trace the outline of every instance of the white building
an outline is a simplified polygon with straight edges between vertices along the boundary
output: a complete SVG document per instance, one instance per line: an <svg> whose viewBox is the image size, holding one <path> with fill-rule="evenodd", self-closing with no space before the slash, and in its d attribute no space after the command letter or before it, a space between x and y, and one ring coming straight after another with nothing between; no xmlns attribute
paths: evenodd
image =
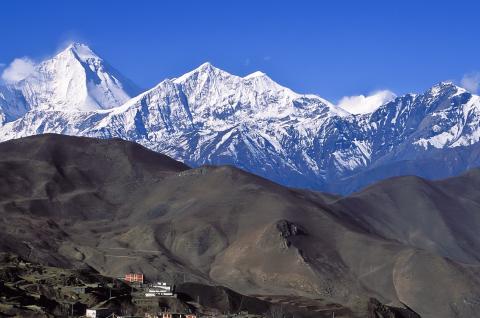
<svg viewBox="0 0 480 318"><path fill-rule="evenodd" d="M105 318L111 315L113 312L111 309L107 308L98 308L96 309L88 309L86 310L86 314L85 316L89 318Z"/></svg>
<svg viewBox="0 0 480 318"><path fill-rule="evenodd" d="M168 285L167 283L161 282L157 282L155 283L150 285L146 288L145 292L145 296L148 297L173 297L174 295L172 286Z"/></svg>

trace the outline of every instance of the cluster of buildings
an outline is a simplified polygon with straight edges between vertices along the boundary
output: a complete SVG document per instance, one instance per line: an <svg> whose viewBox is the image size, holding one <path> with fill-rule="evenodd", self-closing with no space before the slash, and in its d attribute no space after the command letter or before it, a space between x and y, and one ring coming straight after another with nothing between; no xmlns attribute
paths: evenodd
<svg viewBox="0 0 480 318"><path fill-rule="evenodd" d="M129 273L125 275L123 280L139 288L143 292L145 297L176 297L173 291L173 287L164 282L158 282L146 284L144 280L144 275L139 273Z"/></svg>
<svg viewBox="0 0 480 318"><path fill-rule="evenodd" d="M136 290L131 293L133 303L147 313L142 317L149 318L196 318L196 315L192 313L180 312L173 312L161 305L165 298L176 298L173 286L163 282L146 283L143 274L139 273L129 273L120 279L127 283ZM86 310L86 318L120 318L127 317L114 314L114 310L107 308L92 308Z"/></svg>
<svg viewBox="0 0 480 318"><path fill-rule="evenodd" d="M197 318L196 314L182 313L162 312L160 313L147 313L143 316L124 316L115 314L112 309L104 308L98 308L96 309L87 309L85 317L90 318Z"/></svg>
<svg viewBox="0 0 480 318"><path fill-rule="evenodd" d="M97 308L93 309L87 309L86 312L85 317L90 318L105 318L113 316L115 316L113 310L108 308Z"/></svg>
<svg viewBox="0 0 480 318"><path fill-rule="evenodd" d="M196 318L196 315L194 314L179 313L163 312L164 313L156 314L145 314L145 318Z"/></svg>

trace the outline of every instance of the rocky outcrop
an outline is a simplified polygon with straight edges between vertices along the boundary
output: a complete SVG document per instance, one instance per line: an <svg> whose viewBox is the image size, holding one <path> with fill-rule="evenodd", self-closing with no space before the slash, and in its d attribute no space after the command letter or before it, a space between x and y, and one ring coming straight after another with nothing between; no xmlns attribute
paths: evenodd
<svg viewBox="0 0 480 318"><path fill-rule="evenodd" d="M371 298L368 305L369 318L421 318L421 316L416 313L409 308L401 308L389 306L383 304L375 298Z"/></svg>

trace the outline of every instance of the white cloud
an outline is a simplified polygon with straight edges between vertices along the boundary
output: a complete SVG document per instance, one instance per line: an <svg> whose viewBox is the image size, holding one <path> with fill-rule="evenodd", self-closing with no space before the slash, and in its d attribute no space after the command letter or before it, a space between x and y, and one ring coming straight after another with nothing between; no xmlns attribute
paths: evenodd
<svg viewBox="0 0 480 318"><path fill-rule="evenodd" d="M346 96L342 98L338 103L338 107L339 107L353 114L358 114L369 113L375 111L379 107L384 104L394 99L396 96L394 93L388 90L383 90L374 92L367 96L363 95L351 96Z"/></svg>
<svg viewBox="0 0 480 318"><path fill-rule="evenodd" d="M480 72L471 72L473 73L465 74L463 77L461 81L461 85L466 89L472 93L477 93L479 89L480 85Z"/></svg>
<svg viewBox="0 0 480 318"><path fill-rule="evenodd" d="M5 82L17 82L25 78L34 72L34 67L35 65L33 61L27 58L17 58L9 65L5 68L1 76Z"/></svg>

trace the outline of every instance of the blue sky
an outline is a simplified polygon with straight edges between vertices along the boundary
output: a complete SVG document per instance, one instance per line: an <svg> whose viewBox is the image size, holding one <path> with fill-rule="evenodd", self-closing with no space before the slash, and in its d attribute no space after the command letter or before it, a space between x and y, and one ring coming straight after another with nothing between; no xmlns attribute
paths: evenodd
<svg viewBox="0 0 480 318"><path fill-rule="evenodd" d="M315 93L335 102L343 96L369 93L376 90L389 89L398 94L422 91L442 80L454 80L459 83L464 75L480 71L480 28L478 20L480 1L278 1L59 1L32 1L2 1L0 11L0 63L8 65L14 58L26 56L38 60L53 54L65 43L72 40L85 42L120 71L144 88L148 88L165 78L179 76L206 61L237 75L245 75L257 70L264 71L276 81L301 93Z"/></svg>

